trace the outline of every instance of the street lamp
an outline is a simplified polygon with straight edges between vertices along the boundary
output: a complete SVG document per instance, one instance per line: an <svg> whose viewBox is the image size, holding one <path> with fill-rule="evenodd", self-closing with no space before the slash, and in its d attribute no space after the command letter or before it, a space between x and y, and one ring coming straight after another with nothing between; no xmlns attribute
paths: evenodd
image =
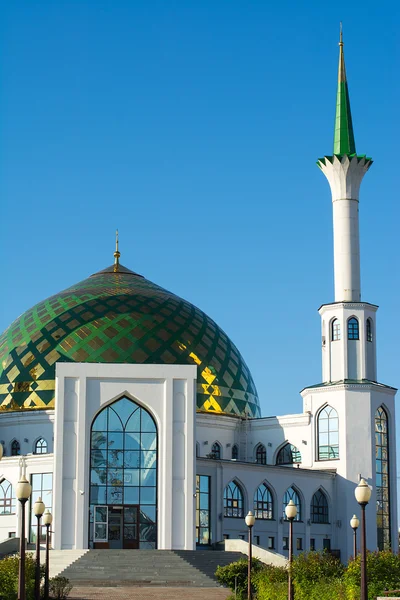
<svg viewBox="0 0 400 600"><path fill-rule="evenodd" d="M355 490L355 496L357 501L361 507L361 593L360 600L368 600L367 576L366 561L366 533L365 512L365 508L369 501L371 496L371 490L365 480L361 479Z"/></svg>
<svg viewBox="0 0 400 600"><path fill-rule="evenodd" d="M297 508L292 499L291 499L285 508L285 513L287 518L289 522L289 567L288 590L288 600L293 600L293 594L292 573L293 551L293 522L297 515Z"/></svg>
<svg viewBox="0 0 400 600"><path fill-rule="evenodd" d="M49 510L46 510L43 517L43 523L46 528L46 557L45 570L44 593L44 600L49 600L49 559L50 537L50 529L53 519L52 515Z"/></svg>
<svg viewBox="0 0 400 600"><path fill-rule="evenodd" d="M350 521L350 525L353 530L353 553L354 559L356 558L357 554L357 530L359 526L359 520L356 515L353 515L352 519Z"/></svg>
<svg viewBox="0 0 400 600"><path fill-rule="evenodd" d="M25 505L29 498L30 497L32 488L25 476L22 475L16 487L16 496L21 505L21 521L20 544L20 558L19 565L18 588L18 600L26 600L25 575Z"/></svg>
<svg viewBox="0 0 400 600"><path fill-rule="evenodd" d="M252 529L255 523L255 517L252 511L249 511L245 519L245 522L248 528L248 600L251 600L252 596L251 587L251 577L252 555Z"/></svg>
<svg viewBox="0 0 400 600"><path fill-rule="evenodd" d="M34 503L33 512L37 519L37 525L36 548L36 558L35 581L35 600L40 600L40 548L41 526L41 519L43 514L45 510L45 506L40 496Z"/></svg>

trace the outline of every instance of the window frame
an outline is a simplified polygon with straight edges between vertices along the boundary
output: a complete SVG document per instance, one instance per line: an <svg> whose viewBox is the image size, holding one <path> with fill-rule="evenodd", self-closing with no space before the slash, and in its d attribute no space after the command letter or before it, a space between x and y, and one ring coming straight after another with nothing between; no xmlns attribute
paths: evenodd
<svg viewBox="0 0 400 600"><path fill-rule="evenodd" d="M315 524L330 524L329 517L329 504L328 499L324 491L320 487L313 495L311 500L310 507L310 512L311 522Z"/></svg>
<svg viewBox="0 0 400 600"><path fill-rule="evenodd" d="M340 429L339 416L337 410L328 403L321 408L317 414L317 425L316 429L317 441L316 445L317 455L317 461L325 461L340 460L340 448L339 437ZM327 431L321 431L320 421L322 416L325 412L327 416L321 420L327 421ZM337 430L330 428L330 421L337 418ZM330 444L331 436L337 432L337 444ZM327 444L321 444L321 434L327 434ZM328 448L328 458L321 452L321 448L326 448ZM331 457L331 449L333 449L333 454ZM336 449L337 455L335 452Z"/></svg>
<svg viewBox="0 0 400 600"><path fill-rule="evenodd" d="M285 509L291 499L296 506L297 510L296 518L295 516L294 521L298 522L302 522L302 500L301 495L298 489L294 485L290 485L285 491L283 497L283 520L288 521L286 516Z"/></svg>
<svg viewBox="0 0 400 600"><path fill-rule="evenodd" d="M34 448L34 452L32 452L36 455L48 454L48 444L45 438L41 437L35 441Z"/></svg>
<svg viewBox="0 0 400 600"><path fill-rule="evenodd" d="M254 514L257 520L274 520L274 499L273 494L271 489L266 482L262 482L255 491L253 499L253 508ZM263 516L266 512L269 516L268 517Z"/></svg>
<svg viewBox="0 0 400 600"><path fill-rule="evenodd" d="M301 464L302 460L301 453L299 449L295 446L289 442L287 442L281 446L277 453L275 463L277 465L286 465ZM289 457L291 456L292 460L285 460L285 455Z"/></svg>
<svg viewBox="0 0 400 600"><path fill-rule="evenodd" d="M373 342L373 327L372 320L369 316L366 321L366 341L369 342Z"/></svg>
<svg viewBox="0 0 400 600"><path fill-rule="evenodd" d="M20 442L16 439L13 439L10 445L11 451L11 456L20 456L21 454L21 446Z"/></svg>
<svg viewBox="0 0 400 600"><path fill-rule="evenodd" d="M385 550L390 549L392 540L391 529L392 524L391 519L391 500L390 471L391 463L390 454L389 431L390 433L389 415L385 407L381 405L375 410L374 421L375 443L375 488L377 500L376 518L377 520L377 544L379 550ZM382 483L378 484L379 479ZM380 519L382 524L380 526Z"/></svg>
<svg viewBox="0 0 400 600"><path fill-rule="evenodd" d="M212 446L211 451L212 456L214 460L221 460L222 458L222 448L221 444L217 441L215 441Z"/></svg>
<svg viewBox="0 0 400 600"><path fill-rule="evenodd" d="M12 482L7 479L3 479L5 480L0 484L0 517L5 516L15 515L17 511L16 504L17 502L15 490ZM9 512L6 511L9 507Z"/></svg>
<svg viewBox="0 0 400 600"><path fill-rule="evenodd" d="M239 448L237 444L233 444L231 452L231 459L234 460L238 460L239 458Z"/></svg>
<svg viewBox="0 0 400 600"><path fill-rule="evenodd" d="M244 493L242 487L236 479L233 479L225 486L224 490L223 501L223 505L224 517L229 518L244 518ZM233 514L236 510L237 514ZM234 503L238 503L235 505Z"/></svg>
<svg viewBox="0 0 400 600"><path fill-rule="evenodd" d="M256 462L257 464L266 465L267 463L267 453L265 445L261 443L258 443L256 447L255 458L256 458Z"/></svg>
<svg viewBox="0 0 400 600"><path fill-rule="evenodd" d="M347 339L353 341L359 341L360 337L359 333L359 321L355 316L351 316L347 321Z"/></svg>
<svg viewBox="0 0 400 600"><path fill-rule="evenodd" d="M341 324L339 319L335 317L331 322L330 333L331 340L332 342L341 340Z"/></svg>

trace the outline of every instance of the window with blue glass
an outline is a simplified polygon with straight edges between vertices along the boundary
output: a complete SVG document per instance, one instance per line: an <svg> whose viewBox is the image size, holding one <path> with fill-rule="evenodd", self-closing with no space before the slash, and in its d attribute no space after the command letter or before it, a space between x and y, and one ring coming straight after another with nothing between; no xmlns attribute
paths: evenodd
<svg viewBox="0 0 400 600"><path fill-rule="evenodd" d="M290 443L286 443L279 451L276 458L276 465L285 465L297 463L301 463L301 454L297 447Z"/></svg>
<svg viewBox="0 0 400 600"><path fill-rule="evenodd" d="M196 475L196 543L199 545L209 545L211 542L211 517L210 494L210 477L203 475Z"/></svg>
<svg viewBox="0 0 400 600"><path fill-rule="evenodd" d="M37 499L40 497L45 505L45 508L52 512L52 497L53 477L53 473L41 473L39 474L31 474L31 480L32 492L30 498L30 524L29 539L31 543L35 543L37 535L37 519L34 514L34 505ZM44 525L41 525L40 540L43 543L46 539L46 529Z"/></svg>
<svg viewBox="0 0 400 600"><path fill-rule="evenodd" d="M389 550L391 545L390 497L389 474L389 464L388 417L384 407L379 407L375 414L375 443L376 465L376 502L377 524L377 541L379 550Z"/></svg>
<svg viewBox="0 0 400 600"><path fill-rule="evenodd" d="M354 317L353 317L348 320L347 324L348 334L348 339L351 340L359 340L359 324L358 320Z"/></svg>
<svg viewBox="0 0 400 600"><path fill-rule="evenodd" d="M272 494L268 486L263 482L257 489L254 496L254 514L257 519L269 520L273 519L273 499Z"/></svg>
<svg viewBox="0 0 400 600"><path fill-rule="evenodd" d="M244 518L244 510L243 493L241 488L239 484L235 481L231 481L225 488L224 493L224 517Z"/></svg>
<svg viewBox="0 0 400 600"><path fill-rule="evenodd" d="M151 549L156 548L157 534L156 526L157 494L157 433L155 421L148 411L129 398L123 397L102 410L93 421L91 435L90 539L90 543L109 542L111 547Z"/></svg>
<svg viewBox="0 0 400 600"><path fill-rule="evenodd" d="M320 523L325 524L329 523L329 513L328 502L326 496L320 488L312 497L311 506L311 523Z"/></svg>
<svg viewBox="0 0 400 600"><path fill-rule="evenodd" d="M318 435L318 460L335 460L339 458L339 423L337 411L332 407L328 405L323 408L320 412L317 419Z"/></svg>

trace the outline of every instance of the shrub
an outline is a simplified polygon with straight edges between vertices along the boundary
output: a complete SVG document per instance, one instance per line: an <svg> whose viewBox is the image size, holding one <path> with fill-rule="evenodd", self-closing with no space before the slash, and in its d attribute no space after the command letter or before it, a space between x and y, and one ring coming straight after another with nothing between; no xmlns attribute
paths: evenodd
<svg viewBox="0 0 400 600"><path fill-rule="evenodd" d="M381 595L386 590L400 589L400 556L389 551L367 552L368 595L369 599L372 600ZM344 575L344 582L345 582L349 600L355 600L359 598L360 581L361 571L361 558L359 554L355 560L350 561Z"/></svg>
<svg viewBox="0 0 400 600"><path fill-rule="evenodd" d="M235 581L236 583L237 600L245 600L247 597L247 583L248 561L246 557L238 561L222 567L218 566L215 575L219 583L220 583L228 587L233 591L235 590ZM258 573L263 567L261 562L256 559L252 559L252 574Z"/></svg>
<svg viewBox="0 0 400 600"><path fill-rule="evenodd" d="M18 588L19 555L13 555L4 558L0 562L0 600L14 600L17 598ZM27 553L25 560L26 600L34 600L35 574L36 563L32 553ZM42 565L41 570L41 577L44 577L44 568Z"/></svg>
<svg viewBox="0 0 400 600"><path fill-rule="evenodd" d="M69 580L65 577L60 576L56 576L49 580L49 596L56 600L65 600L68 596L72 588Z"/></svg>
<svg viewBox="0 0 400 600"><path fill-rule="evenodd" d="M293 559L292 573L293 579L299 588L303 585L315 583L319 581L326 581L330 579L338 580L342 577L345 569L344 565L336 558L327 552L310 552L300 554Z"/></svg>

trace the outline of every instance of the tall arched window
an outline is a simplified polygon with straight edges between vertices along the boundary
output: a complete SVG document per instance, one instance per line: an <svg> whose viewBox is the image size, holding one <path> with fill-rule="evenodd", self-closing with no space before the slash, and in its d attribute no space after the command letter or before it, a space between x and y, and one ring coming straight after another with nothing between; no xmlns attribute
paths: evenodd
<svg viewBox="0 0 400 600"><path fill-rule="evenodd" d="M291 499L293 501L297 508L297 513L295 521L302 521L302 510L301 503L299 495L293 486L290 486L286 491L284 495L283 502L283 519L287 520L286 516L285 509Z"/></svg>
<svg viewBox="0 0 400 600"><path fill-rule="evenodd" d="M243 493L239 485L236 481L232 481L225 487L224 494L224 517L244 518L243 497Z"/></svg>
<svg viewBox="0 0 400 600"><path fill-rule="evenodd" d="M266 449L264 445L260 443L260 444L257 445L256 450L256 463L261 464L265 465L266 463Z"/></svg>
<svg viewBox="0 0 400 600"><path fill-rule="evenodd" d="M347 323L348 337L349 340L359 340L359 324L358 320L354 317L353 317L349 319Z"/></svg>
<svg viewBox="0 0 400 600"><path fill-rule="evenodd" d="M318 434L318 460L334 460L339 458L339 432L338 415L335 409L328 405L320 411L317 422Z"/></svg>
<svg viewBox="0 0 400 600"><path fill-rule="evenodd" d="M212 445L212 449L211 452L213 456L213 458L218 460L221 459L221 447L219 443L217 442L216 442Z"/></svg>
<svg viewBox="0 0 400 600"><path fill-rule="evenodd" d="M47 454L48 450L48 447L47 442L44 438L40 438L36 441L34 449L34 454Z"/></svg>
<svg viewBox="0 0 400 600"><path fill-rule="evenodd" d="M16 456L20 455L20 444L17 440L13 440L11 444L11 456Z"/></svg>
<svg viewBox="0 0 400 600"><path fill-rule="evenodd" d="M341 338L340 322L338 319L334 319L331 324L331 340L334 341L340 340Z"/></svg>
<svg viewBox="0 0 400 600"><path fill-rule="evenodd" d="M232 447L232 459L233 459L237 460L239 457L239 449L237 444L234 444Z"/></svg>
<svg viewBox="0 0 400 600"><path fill-rule="evenodd" d="M325 524L329 523L329 513L328 502L326 497L323 491L320 489L312 496L311 507L311 521L314 523L320 523Z"/></svg>
<svg viewBox="0 0 400 600"><path fill-rule="evenodd" d="M277 455L276 462L277 465L284 465L288 464L301 463L301 454L297 447L287 442L279 451Z"/></svg>
<svg viewBox="0 0 400 600"><path fill-rule="evenodd" d="M0 484L0 515L8 515L16 513L16 500L14 490L12 485L9 481L5 480Z"/></svg>
<svg viewBox="0 0 400 600"><path fill-rule="evenodd" d="M257 519L273 519L273 499L271 491L265 483L262 483L258 488L255 493L254 498L254 514Z"/></svg>
<svg viewBox="0 0 400 600"><path fill-rule="evenodd" d="M91 437L90 502L90 541L93 545L108 542L111 548L126 548L155 549L157 537L157 429L154 419L148 411L132 400L124 397L112 403L99 412L92 423Z"/></svg>
<svg viewBox="0 0 400 600"><path fill-rule="evenodd" d="M377 538L379 550L390 550L391 542L390 499L389 470L389 464L388 419L387 414L383 407L379 407L375 414L375 444L376 466L376 488L377 510Z"/></svg>
<svg viewBox="0 0 400 600"><path fill-rule="evenodd" d="M373 341L372 322L370 318L368 318L366 322L366 337L368 342L372 342Z"/></svg>

